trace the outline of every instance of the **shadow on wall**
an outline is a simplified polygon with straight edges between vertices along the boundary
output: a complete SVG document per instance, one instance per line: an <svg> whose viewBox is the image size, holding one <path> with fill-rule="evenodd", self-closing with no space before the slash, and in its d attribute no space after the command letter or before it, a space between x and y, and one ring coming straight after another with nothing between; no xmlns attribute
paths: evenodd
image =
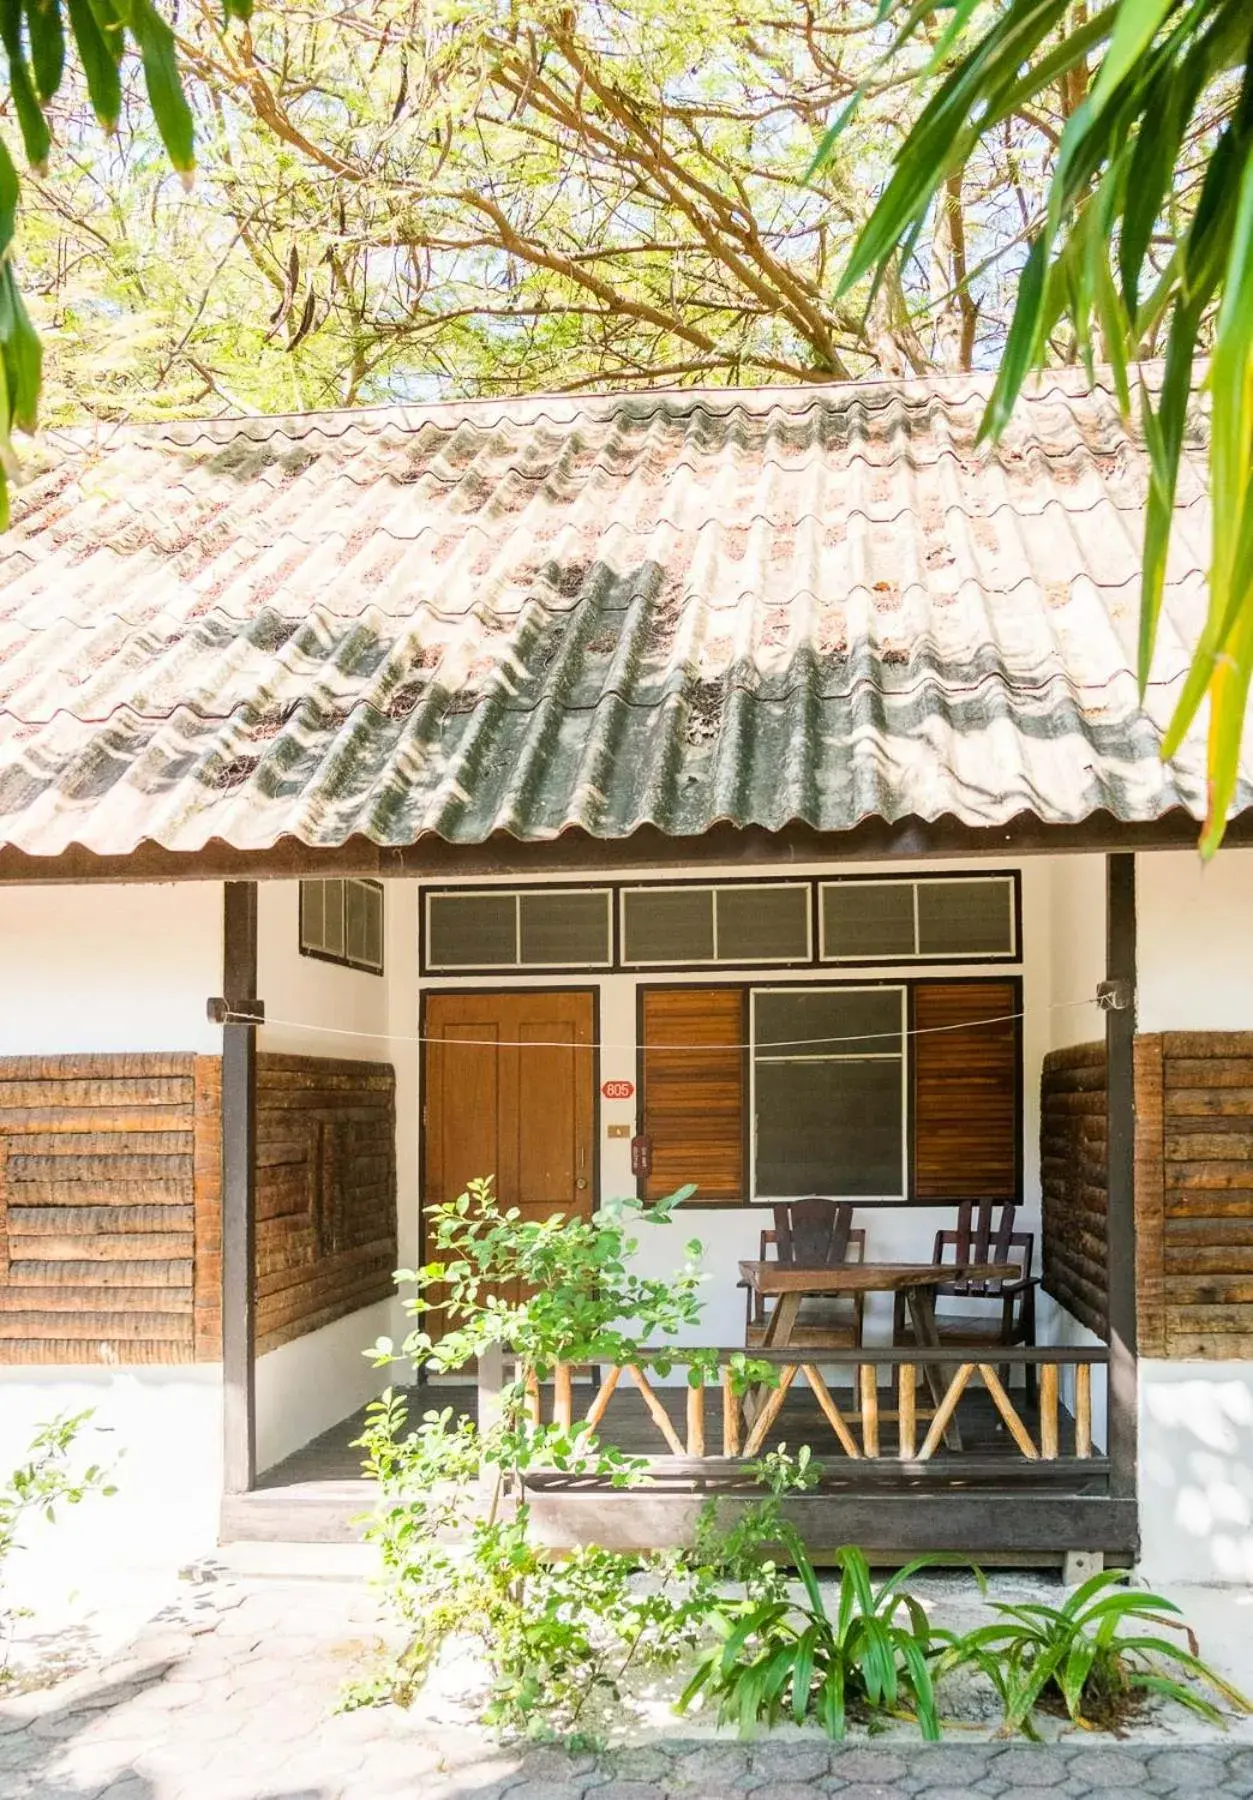
<svg viewBox="0 0 1253 1800"><path fill-rule="evenodd" d="M1141 1560L1151 1579L1253 1582L1253 1361L1212 1364L1166 1364L1147 1361L1141 1364L1140 1444Z"/></svg>

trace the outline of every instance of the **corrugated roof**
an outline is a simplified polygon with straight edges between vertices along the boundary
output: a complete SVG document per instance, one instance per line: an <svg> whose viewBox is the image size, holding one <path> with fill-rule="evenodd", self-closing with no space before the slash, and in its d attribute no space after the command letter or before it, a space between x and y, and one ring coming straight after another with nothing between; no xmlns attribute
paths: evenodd
<svg viewBox="0 0 1253 1800"><path fill-rule="evenodd" d="M994 452L974 448L985 380L478 403L57 433L0 546L0 841L39 855L77 845L116 855L145 842L192 851L214 838L251 850L290 835L312 846L337 846L356 834L391 847L431 834L473 843L498 830L542 840L574 825L607 839L649 823L681 836L723 820L777 830L794 820L837 832L870 817L1000 824L1023 812L1071 824L1102 808L1128 823L1203 806L1203 744L1196 733L1169 766L1157 749L1203 611L1209 526L1201 455L1194 445L1182 468L1161 639L1147 709L1139 708L1133 675L1145 463L1108 394L1062 374L1045 379Z"/></svg>

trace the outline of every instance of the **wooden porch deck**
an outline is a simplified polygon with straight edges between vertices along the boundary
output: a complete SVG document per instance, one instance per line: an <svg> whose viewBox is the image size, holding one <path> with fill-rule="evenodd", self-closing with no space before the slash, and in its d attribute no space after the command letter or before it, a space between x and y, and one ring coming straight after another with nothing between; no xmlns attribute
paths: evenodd
<svg viewBox="0 0 1253 1800"><path fill-rule="evenodd" d="M364 1410L345 1419L261 1475L253 1493L229 1498L223 1506L223 1540L348 1542L361 1536L361 1519L373 1503L374 1487L361 1476L361 1452L352 1447L365 1425ZM1105 1463L1098 1460L1076 1488L1074 1467L1024 1461L1016 1452L988 1394L980 1388L965 1392L958 1411L964 1446L959 1454L939 1447L928 1471L928 1486L947 1481L986 1495L990 1504L1012 1506L1028 1480L1036 1493L1065 1484L1065 1492L1098 1495L1105 1493ZM613 1392L600 1427L600 1437L629 1454L656 1457L663 1446L642 1394L624 1385ZM785 1443L792 1452L807 1442L823 1458L834 1449L830 1429L812 1392L799 1386L789 1391L764 1446L768 1451ZM459 1415L475 1417L478 1393L473 1383L432 1383L410 1390L410 1417L451 1405ZM824 1485L834 1492L865 1489L891 1480L891 1472L843 1462ZM655 1393L679 1436L684 1428L687 1388L656 1386ZM574 1381L573 1416L583 1418L597 1390L591 1381ZM895 1429L885 1395L880 1427L885 1456L895 1455ZM1029 1432L1038 1430L1038 1411L1015 1389L1015 1404ZM855 1395L848 1388L831 1390L845 1416L857 1419ZM1003 1502L992 1498L1004 1489Z"/></svg>

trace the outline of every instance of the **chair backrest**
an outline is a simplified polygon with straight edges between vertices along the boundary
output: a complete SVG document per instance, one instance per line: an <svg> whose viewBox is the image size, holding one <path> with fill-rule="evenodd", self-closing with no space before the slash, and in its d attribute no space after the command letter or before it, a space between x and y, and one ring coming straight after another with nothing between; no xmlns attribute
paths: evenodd
<svg viewBox="0 0 1253 1800"><path fill-rule="evenodd" d="M774 1205L775 1236L778 1260L804 1267L832 1267L848 1261L852 1229L853 1208L851 1204L817 1196ZM864 1259L864 1231L857 1234L862 1239L860 1260Z"/></svg>
<svg viewBox="0 0 1253 1800"><path fill-rule="evenodd" d="M960 1203L956 1229L936 1233L933 1260L934 1264L1013 1262L1019 1265L1022 1276L1030 1275L1033 1256L1034 1237L1032 1233L1013 1230L1017 1209L1016 1203L985 1200L980 1202L964 1201ZM958 1280L939 1285L939 1293L995 1297L1000 1294L1003 1283L999 1279L981 1280Z"/></svg>

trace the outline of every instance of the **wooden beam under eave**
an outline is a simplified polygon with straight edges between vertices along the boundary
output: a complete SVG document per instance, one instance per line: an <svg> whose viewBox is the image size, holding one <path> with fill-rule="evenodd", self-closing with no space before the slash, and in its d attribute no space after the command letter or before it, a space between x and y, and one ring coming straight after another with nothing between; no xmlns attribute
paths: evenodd
<svg viewBox="0 0 1253 1800"><path fill-rule="evenodd" d="M262 849L238 849L216 839L195 852L177 852L146 842L125 855L102 856L75 846L50 857L33 856L9 846L0 846L0 884L272 880L360 875L442 879L571 874L610 877L617 871L689 869L719 865L746 869L856 861L917 861L932 857L1016 857L1074 853L1109 854L1195 848L1201 826L1179 807L1157 820L1129 825L1101 812L1073 824L1047 824L1026 813L996 828L971 826L949 816L935 821L869 819L845 832L823 832L797 822L775 832L719 822L697 835L673 836L647 825L624 837L602 838L575 827L547 839L524 841L502 832L477 843L451 842L431 833L406 846L382 847L360 836L334 847L312 847L287 836ZM1252 809L1230 822L1226 848L1253 847Z"/></svg>
<svg viewBox="0 0 1253 1800"><path fill-rule="evenodd" d="M1136 867L1134 854L1110 854L1106 866L1106 981L1116 986L1125 1004L1112 1004L1106 1012L1107 1136L1108 1423L1111 1498L1135 1501L1137 1490L1138 1427L1137 1272L1135 1202L1136 1144L1135 1071L1136 996Z"/></svg>
<svg viewBox="0 0 1253 1800"><path fill-rule="evenodd" d="M221 1271L222 1281L221 1336L223 1372L223 1492L227 1496L250 1492L256 1480L255 1341L256 1101L256 1027L247 1023L224 1024L221 1081ZM229 881L224 888L223 995L230 1004L257 998L257 886L253 881Z"/></svg>

